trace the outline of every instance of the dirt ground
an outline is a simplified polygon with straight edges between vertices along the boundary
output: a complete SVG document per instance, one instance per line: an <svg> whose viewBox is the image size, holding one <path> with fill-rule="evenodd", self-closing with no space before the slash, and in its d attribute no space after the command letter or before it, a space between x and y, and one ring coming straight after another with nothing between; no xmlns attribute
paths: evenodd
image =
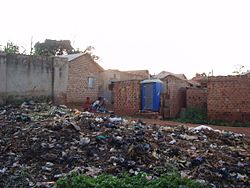
<svg viewBox="0 0 250 188"><path fill-rule="evenodd" d="M184 123L178 122L170 121L155 119L149 119L143 118L143 121L150 124L156 124L164 126L174 126L183 125L191 127L195 127L201 125L199 124ZM244 134L250 136L250 126L249 128L245 127L234 127L224 126L208 125L209 126L214 129L229 131L231 131L237 133ZM81 111L83 110L83 106L79 105L75 105L69 104L71 105L67 105L71 108L75 108ZM139 119L136 117L131 117L131 119ZM142 119L141 117L140 119Z"/></svg>

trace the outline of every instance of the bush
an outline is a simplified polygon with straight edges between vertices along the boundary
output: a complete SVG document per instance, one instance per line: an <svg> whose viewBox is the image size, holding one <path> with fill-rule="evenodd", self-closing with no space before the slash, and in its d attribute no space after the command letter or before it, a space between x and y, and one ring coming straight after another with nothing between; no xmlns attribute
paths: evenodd
<svg viewBox="0 0 250 188"><path fill-rule="evenodd" d="M236 122L238 121L231 122L220 120L209 120L207 116L207 111L206 109L198 108L187 108L184 114L184 118L172 119L171 120L184 123L204 124L211 125L225 126L240 127L250 127L250 122Z"/></svg>
<svg viewBox="0 0 250 188"><path fill-rule="evenodd" d="M154 178L150 180L146 177L150 177L145 173L141 173L135 176L131 176L127 174L123 174L122 176L115 176L103 174L95 178L83 175L73 175L69 177L59 179L57 182L57 187L60 188L118 188L116 187L123 188L177 188L181 187L190 188L194 188L205 187L205 186L200 184L200 183L185 178L181 178L180 175L175 174L169 175L162 175L162 176L158 178Z"/></svg>
<svg viewBox="0 0 250 188"><path fill-rule="evenodd" d="M207 115L207 111L206 109L198 108L187 108L184 115L184 118L179 118L176 120L181 122L188 123L195 123L199 124L206 123L208 122Z"/></svg>

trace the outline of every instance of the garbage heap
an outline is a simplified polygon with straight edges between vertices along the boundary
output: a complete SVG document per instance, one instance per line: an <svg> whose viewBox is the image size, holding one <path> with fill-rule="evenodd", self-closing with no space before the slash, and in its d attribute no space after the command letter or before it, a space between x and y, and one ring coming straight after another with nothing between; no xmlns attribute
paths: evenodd
<svg viewBox="0 0 250 188"><path fill-rule="evenodd" d="M35 103L31 101L18 106L8 105L0 108L0 187L52 187L58 178L66 176L74 172L94 176L104 172L109 174L118 175L125 172L135 175L141 172L153 174L156 178L162 174L175 170L184 177L190 178L214 187L250 187L249 177L250 171L250 138L244 135L224 131L214 130L206 126L199 126L195 128L190 128L183 126L173 127L144 124L142 120L129 121L114 115L95 115L91 113L70 109L65 106L56 106L46 103Z"/></svg>

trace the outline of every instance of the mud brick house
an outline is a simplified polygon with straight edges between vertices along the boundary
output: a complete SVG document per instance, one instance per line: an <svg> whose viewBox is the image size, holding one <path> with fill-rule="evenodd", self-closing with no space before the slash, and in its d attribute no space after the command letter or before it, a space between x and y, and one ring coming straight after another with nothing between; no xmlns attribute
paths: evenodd
<svg viewBox="0 0 250 188"><path fill-rule="evenodd" d="M209 119L217 120L236 121L246 122L250 122L250 73L245 73L247 74L236 76L227 76L209 77L208 84L208 92L207 101L208 115Z"/></svg>
<svg viewBox="0 0 250 188"><path fill-rule="evenodd" d="M152 77L163 81L163 93L161 99L161 109L159 113L164 118L174 118L179 116L182 109L186 107L186 88L192 86L195 84L186 79L185 75L181 74L176 75L172 73L163 71L159 74ZM140 81L136 80L129 80L125 81L115 82L113 90L114 92L114 112L121 114L134 115L141 110L141 86Z"/></svg>
<svg viewBox="0 0 250 188"><path fill-rule="evenodd" d="M150 75L148 70L141 70L125 71L121 71L114 69L109 69L104 71L100 73L101 80L100 91L100 95L106 98L108 102L109 105L112 105L114 102L114 90L113 92L111 88L112 88L111 84L115 83L113 82L132 80L142 80L147 79L151 76Z"/></svg>
<svg viewBox="0 0 250 188"><path fill-rule="evenodd" d="M92 102L93 101L98 98L99 94L99 90L101 82L100 81L100 73L104 71L104 69L97 63L93 60L90 54L86 53L77 53L79 54L62 55L61 57L69 58L68 59L69 65L68 74L68 78L67 95L66 99L67 103L81 103L85 101L88 96Z"/></svg>
<svg viewBox="0 0 250 188"><path fill-rule="evenodd" d="M183 74L174 74L169 72L163 71L157 75L154 76L154 77L163 81L163 86L164 88L162 96L161 107L161 111L163 118L174 118L179 117L182 109L186 107L186 93L187 87L193 86L195 84L194 83L187 80L185 75Z"/></svg>

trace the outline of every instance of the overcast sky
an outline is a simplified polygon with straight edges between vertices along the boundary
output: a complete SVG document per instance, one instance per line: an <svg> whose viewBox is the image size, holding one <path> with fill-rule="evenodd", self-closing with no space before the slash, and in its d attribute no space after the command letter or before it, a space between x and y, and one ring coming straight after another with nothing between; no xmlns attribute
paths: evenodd
<svg viewBox="0 0 250 188"><path fill-rule="evenodd" d="M234 0L174 0L170 1L164 0L81 0L14 0L2 1L0 5L1 9L1 15L0 44L5 45L7 41L12 41L18 45L23 46L29 52L31 36L34 42L43 41L47 38L56 40L67 39L71 40L73 47L83 50L89 45L96 47L96 54L102 58L100 65L106 69L118 69L122 70L143 69L148 69L151 74L158 73L163 70L175 73L183 73L189 78L193 77L196 72L201 73L208 73L213 70L214 75L225 75L232 74L237 64L245 65L245 70L250 70L250 0Z"/></svg>

